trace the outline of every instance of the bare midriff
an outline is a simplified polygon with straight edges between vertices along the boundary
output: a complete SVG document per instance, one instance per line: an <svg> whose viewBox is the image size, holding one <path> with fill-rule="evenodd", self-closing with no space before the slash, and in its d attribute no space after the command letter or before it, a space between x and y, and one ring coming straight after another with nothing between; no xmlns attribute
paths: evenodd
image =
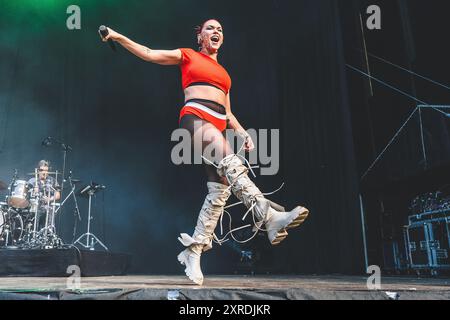
<svg viewBox="0 0 450 320"><path fill-rule="evenodd" d="M225 93L221 90L214 87L201 85L194 86L188 87L184 90L185 98L185 102L194 99L201 99L213 101L224 106L225 106L226 102L226 97Z"/></svg>

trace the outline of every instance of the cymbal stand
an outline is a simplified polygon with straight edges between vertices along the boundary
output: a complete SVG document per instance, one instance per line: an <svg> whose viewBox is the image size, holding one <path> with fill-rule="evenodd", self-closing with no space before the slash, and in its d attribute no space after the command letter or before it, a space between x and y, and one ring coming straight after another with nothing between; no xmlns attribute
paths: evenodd
<svg viewBox="0 0 450 320"><path fill-rule="evenodd" d="M47 198L46 209L46 216L45 227L39 232L44 234L42 234L42 241L41 245L46 249L51 248L55 248L63 243L56 233L55 220L55 215L56 201L55 196L51 202L50 200L51 192L52 190L55 195L56 193L56 189L50 186L51 190L45 191L44 189L44 194Z"/></svg>

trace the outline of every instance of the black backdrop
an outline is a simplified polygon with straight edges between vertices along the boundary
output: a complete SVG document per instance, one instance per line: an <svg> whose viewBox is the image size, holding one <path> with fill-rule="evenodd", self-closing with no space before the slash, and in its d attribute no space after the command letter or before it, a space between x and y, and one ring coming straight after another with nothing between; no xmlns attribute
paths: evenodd
<svg viewBox="0 0 450 320"><path fill-rule="evenodd" d="M301 230L295 230L281 246L272 249L263 235L245 246L229 243L205 255L204 268L207 273L230 273L236 271L240 249L249 248L259 253L257 272L292 273L358 273L363 271L361 226L357 196L357 183L349 112L338 6L334 0L268 1L105 1L25 1L1 0L0 41L0 180L9 180L15 167L23 174L33 169L36 160L49 157L55 169L61 169L62 154L58 149L41 147L41 140L47 136L56 137L72 146L67 163L76 176L87 182L93 180L108 186L94 201L94 231L112 250L132 253L133 271L149 273L179 273L181 269L176 262L176 254L182 249L176 238L180 232L191 232L206 191L203 168L173 165L170 160L170 134L177 126L178 112L183 100L178 67L163 67L143 62L120 48L116 54L98 39L97 29L100 24L106 24L137 41L152 48L195 47L193 26L210 17L218 18L224 26L225 44L218 59L228 70L233 80L232 109L247 128L279 128L281 133L281 171L276 177L258 177L257 183L264 190L272 190L284 181L287 186L272 198L291 207L301 202L311 210L311 217ZM82 16L82 30L69 31L65 26L69 4L79 4ZM58 222L65 241L70 243L74 218L70 201ZM79 198L84 220L78 227L77 234L85 231L86 201ZM240 210L233 212L235 221L240 220Z"/></svg>
<svg viewBox="0 0 450 320"><path fill-rule="evenodd" d="M380 6L382 14L382 30L364 31L371 74L381 80L427 103L434 105L449 105L449 90L424 79L410 74L374 57L376 56L445 85L450 84L449 67L450 45L443 35L447 29L449 1L397 0L355 0L341 3L341 16L344 33L346 62L362 70L366 69L359 15L365 16L366 6L375 4ZM422 110L423 142L427 157L425 162L422 147L419 112L415 114L376 164L361 182L360 187L365 209L367 243L369 264L377 264L385 270L394 268L393 262L392 245L396 243L400 249L401 262L406 268L406 255L404 251L403 226L408 225L408 216L412 215L410 208L413 199L420 195L441 191L444 198L450 195L450 122L446 116L434 110ZM359 175L362 176L373 162L377 158L417 105L415 101L373 80L373 95L370 94L368 79L350 70L348 74L348 85L352 88L350 96L353 130Z"/></svg>

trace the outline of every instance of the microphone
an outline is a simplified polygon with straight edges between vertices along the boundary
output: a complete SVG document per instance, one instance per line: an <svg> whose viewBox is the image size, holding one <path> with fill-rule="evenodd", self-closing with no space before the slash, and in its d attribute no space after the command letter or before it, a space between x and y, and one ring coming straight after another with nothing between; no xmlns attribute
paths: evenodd
<svg viewBox="0 0 450 320"><path fill-rule="evenodd" d="M42 145L46 147L48 147L52 145L52 137L48 137L46 138L42 141Z"/></svg>
<svg viewBox="0 0 450 320"><path fill-rule="evenodd" d="M61 147L64 151L69 152L67 151L72 151L72 147L63 143L58 140L50 136L46 138L41 142L42 146L46 147L50 147L54 145L55 144Z"/></svg>
<svg viewBox="0 0 450 320"><path fill-rule="evenodd" d="M101 25L98 31L102 38L105 38L109 33L107 27L103 25ZM116 51L116 47L113 41L114 40L108 39L107 41L109 45L113 51Z"/></svg>
<svg viewBox="0 0 450 320"><path fill-rule="evenodd" d="M95 182L91 182L91 188L95 189L96 190L106 189L106 186L104 185L99 184Z"/></svg>

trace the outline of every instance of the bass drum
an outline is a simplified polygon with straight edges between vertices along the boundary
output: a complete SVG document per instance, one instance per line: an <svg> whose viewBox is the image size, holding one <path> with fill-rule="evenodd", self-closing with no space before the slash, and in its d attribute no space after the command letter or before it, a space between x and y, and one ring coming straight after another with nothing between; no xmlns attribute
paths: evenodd
<svg viewBox="0 0 450 320"><path fill-rule="evenodd" d="M20 214L19 214L13 210L5 210L0 208L0 246L6 247L7 246L14 246L20 243L22 239L24 229L23 228L23 220Z"/></svg>

